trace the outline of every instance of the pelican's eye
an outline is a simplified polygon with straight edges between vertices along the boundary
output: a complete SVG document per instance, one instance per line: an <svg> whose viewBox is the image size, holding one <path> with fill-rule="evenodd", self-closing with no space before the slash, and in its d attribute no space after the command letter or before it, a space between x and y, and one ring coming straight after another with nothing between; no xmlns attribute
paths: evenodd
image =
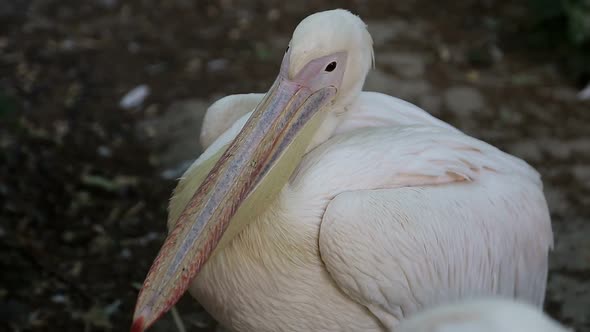
<svg viewBox="0 0 590 332"><path fill-rule="evenodd" d="M285 52L286 54L289 50L290 45L289 47L288 45Z"/></svg>
<svg viewBox="0 0 590 332"><path fill-rule="evenodd" d="M332 62L328 64L325 69L326 72L331 72L336 68L337 64L336 62Z"/></svg>

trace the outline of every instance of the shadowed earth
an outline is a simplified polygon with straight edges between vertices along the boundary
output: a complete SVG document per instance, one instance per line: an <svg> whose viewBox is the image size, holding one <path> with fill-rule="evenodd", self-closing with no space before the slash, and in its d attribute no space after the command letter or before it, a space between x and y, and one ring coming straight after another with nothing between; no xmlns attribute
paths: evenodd
<svg viewBox="0 0 590 332"><path fill-rule="evenodd" d="M332 1L305 1L289 4L277 1L103 0L22 0L0 2L0 202L0 331L118 331L128 329L138 288L165 236L166 205L176 178L200 152L198 137L202 115L211 102L226 94L265 91L272 83L290 35L297 23L311 12L337 7ZM526 15L523 8L505 1L458 1L443 8L428 1L351 1L339 1L337 6L352 9L366 21L375 41L376 68L370 75L365 89L387 93L413 102L464 131L528 161L542 173L554 223L555 249L552 255L546 309L554 317L577 330L590 332L590 103L578 101L576 88L560 76L559 68L552 63L551 53L527 49L515 19ZM214 331L219 327L192 299L185 297L177 307L188 331ZM146 99L127 109L119 105L121 99L137 85L150 88ZM154 331L176 331L170 314L154 326Z"/></svg>

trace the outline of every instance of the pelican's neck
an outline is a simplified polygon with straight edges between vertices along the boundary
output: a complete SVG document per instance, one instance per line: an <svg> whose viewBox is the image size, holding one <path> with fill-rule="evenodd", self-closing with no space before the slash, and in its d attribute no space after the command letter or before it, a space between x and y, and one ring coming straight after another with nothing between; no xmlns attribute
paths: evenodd
<svg viewBox="0 0 590 332"><path fill-rule="evenodd" d="M320 127L314 135L310 143L305 151L307 153L326 141L333 136L338 126L348 113L355 111L353 107L351 107L357 100L360 94L360 90L359 92L348 97L338 98L330 105L328 110L326 110L326 115Z"/></svg>

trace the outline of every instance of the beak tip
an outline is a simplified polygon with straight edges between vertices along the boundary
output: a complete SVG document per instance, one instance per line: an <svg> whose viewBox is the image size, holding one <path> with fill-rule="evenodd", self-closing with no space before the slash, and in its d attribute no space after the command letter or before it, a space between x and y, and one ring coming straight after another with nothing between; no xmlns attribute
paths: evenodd
<svg viewBox="0 0 590 332"><path fill-rule="evenodd" d="M156 319L153 319L153 316L150 316L151 312L149 309L145 308L144 309L140 311L136 311L136 312L133 317L133 322L131 327L130 332L142 332L146 330L153 324Z"/></svg>
<svg viewBox="0 0 590 332"><path fill-rule="evenodd" d="M130 332L142 332L145 330L144 321L145 321L143 316L139 316L139 317L134 318L131 328Z"/></svg>

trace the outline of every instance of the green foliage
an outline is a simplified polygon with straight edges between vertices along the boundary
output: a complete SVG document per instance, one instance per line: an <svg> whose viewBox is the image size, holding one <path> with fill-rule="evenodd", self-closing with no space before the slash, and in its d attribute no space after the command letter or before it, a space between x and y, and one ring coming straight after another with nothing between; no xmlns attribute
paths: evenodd
<svg viewBox="0 0 590 332"><path fill-rule="evenodd" d="M565 12L568 19L569 37L574 44L580 45L587 42L590 42L590 0L576 0L578 1L571 0L567 1L563 1Z"/></svg>
<svg viewBox="0 0 590 332"><path fill-rule="evenodd" d="M590 0L529 0L529 6L533 25L530 37L533 46L548 48L561 53L562 61L567 72L577 80L587 80L590 75Z"/></svg>
<svg viewBox="0 0 590 332"><path fill-rule="evenodd" d="M529 0L530 7L537 27L546 30L558 30L552 32L565 32L568 41L575 45L582 45L590 41L590 0Z"/></svg>

